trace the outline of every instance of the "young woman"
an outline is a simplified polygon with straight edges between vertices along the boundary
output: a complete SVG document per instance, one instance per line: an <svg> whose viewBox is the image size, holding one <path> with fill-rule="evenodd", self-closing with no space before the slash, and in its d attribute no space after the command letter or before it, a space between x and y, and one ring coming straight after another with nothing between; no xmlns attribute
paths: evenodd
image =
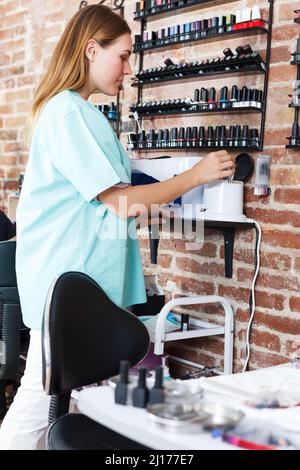
<svg viewBox="0 0 300 470"><path fill-rule="evenodd" d="M70 21L56 47L47 72L36 92L31 113L31 134L30 153L17 214L17 245L16 268L24 323L31 328L31 338L25 373L18 391L0 430L0 449L36 449L44 447L49 403L49 397L44 393L42 384L41 329L44 304L49 286L55 277L66 271L81 271L95 279L115 303L124 307L146 301L142 266L136 237L128 236L128 225L139 213L150 213L152 203L158 205L170 201L201 184L232 175L235 167L233 158L225 151L211 153L190 170L164 182L136 187L130 187L131 176L129 159L106 118L87 100L92 93L99 92L111 96L117 95L125 76L131 73L129 59L132 49L131 32L127 23L107 7L100 5L90 5L77 12ZM106 236L117 221L122 230ZM121 199L127 203L119 204Z"/></svg>

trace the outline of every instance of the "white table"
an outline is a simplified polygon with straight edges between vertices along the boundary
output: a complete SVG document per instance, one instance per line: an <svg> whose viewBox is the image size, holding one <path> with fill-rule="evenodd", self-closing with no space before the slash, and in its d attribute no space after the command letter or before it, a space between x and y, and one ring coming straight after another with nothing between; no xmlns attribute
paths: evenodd
<svg viewBox="0 0 300 470"><path fill-rule="evenodd" d="M153 449L163 450L227 450L232 450L237 448L224 442L219 438L213 438L210 433L197 428L193 431L184 432L174 431L160 427L150 422L145 410L129 406L118 405L114 403L114 390L106 385L101 387L88 387L78 393L78 408L82 413L111 429L133 440ZM300 393L300 370L291 369L290 366L278 366L242 374L236 374L229 376L223 376L201 380L207 398L227 403L240 409L245 412L247 417L258 419L278 425L278 422L290 423L297 435L299 425L299 440L300 438L300 407L283 410L256 410L243 406L242 402L249 393L255 392L255 384L270 383L281 383L282 377L286 381L291 376L295 384L299 383L299 395Z"/></svg>

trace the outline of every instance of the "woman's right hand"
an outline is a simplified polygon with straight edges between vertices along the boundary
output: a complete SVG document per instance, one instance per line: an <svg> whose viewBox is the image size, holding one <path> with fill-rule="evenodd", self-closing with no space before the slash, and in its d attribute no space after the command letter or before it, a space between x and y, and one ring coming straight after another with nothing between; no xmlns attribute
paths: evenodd
<svg viewBox="0 0 300 470"><path fill-rule="evenodd" d="M191 172L195 181L196 186L204 184L221 179L230 177L234 174L235 170L235 158L231 155L225 150L219 150L221 151L211 152L199 162L191 168Z"/></svg>

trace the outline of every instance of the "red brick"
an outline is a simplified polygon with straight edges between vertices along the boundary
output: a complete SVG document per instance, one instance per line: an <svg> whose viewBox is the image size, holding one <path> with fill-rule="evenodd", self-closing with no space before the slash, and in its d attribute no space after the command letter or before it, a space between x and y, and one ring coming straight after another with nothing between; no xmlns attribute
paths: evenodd
<svg viewBox="0 0 300 470"><path fill-rule="evenodd" d="M233 299L237 301L249 303L249 297L250 293L249 289L237 287L232 287L221 285L219 285L218 290L218 295L222 296L226 298Z"/></svg>
<svg viewBox="0 0 300 470"><path fill-rule="evenodd" d="M17 135L15 131L8 131L2 130L4 131L0 131L0 140L15 140L17 137Z"/></svg>
<svg viewBox="0 0 300 470"><path fill-rule="evenodd" d="M300 312L300 293L298 297L291 297L289 300L289 304L291 311L293 311Z"/></svg>
<svg viewBox="0 0 300 470"><path fill-rule="evenodd" d="M270 367L282 364L289 362L289 358L283 355L277 354L266 353L266 352L256 350L252 347L249 366L249 370L254 370L257 368L261 368Z"/></svg>
<svg viewBox="0 0 300 470"><path fill-rule="evenodd" d="M202 273L203 275L218 276L223 276L224 272L224 268L223 264L211 263L202 263L188 257L176 257L176 265L180 271L191 272L198 274Z"/></svg>
<svg viewBox="0 0 300 470"><path fill-rule="evenodd" d="M235 312L235 319L241 322L245 322L249 321L249 312L248 310L244 310L240 308L238 308Z"/></svg>
<svg viewBox="0 0 300 470"><path fill-rule="evenodd" d="M256 329L253 329L251 336L251 342L262 348L263 348L267 349L271 351L280 352L281 348L281 345L280 340L278 336L265 331L261 331Z"/></svg>
<svg viewBox="0 0 300 470"><path fill-rule="evenodd" d="M170 268L171 268L171 265L173 257L169 255L163 254L158 254L158 265L165 269Z"/></svg>
<svg viewBox="0 0 300 470"><path fill-rule="evenodd" d="M267 273L260 271L258 276L257 283L260 286L266 287L274 289L285 289L291 291L298 291L300 288L300 281L296 276L271 275ZM253 272L243 268L238 268L237 273L237 279L243 282L247 280L252 280Z"/></svg>
<svg viewBox="0 0 300 470"><path fill-rule="evenodd" d="M279 253L273 252L262 252L260 255L260 263L261 267L266 267L270 269L278 270L283 271L287 271L291 270L292 260L291 256L283 255ZM242 249L234 248L234 261L238 261L242 262L246 264L254 264L255 253L254 249ZM221 247L220 256L224 259L224 247Z"/></svg>
<svg viewBox="0 0 300 470"><path fill-rule="evenodd" d="M272 172L271 180L272 184L285 185L296 185L300 184L300 169L296 168L274 168Z"/></svg>
<svg viewBox="0 0 300 470"><path fill-rule="evenodd" d="M295 258L295 269L300 271L300 257L296 257L298 258Z"/></svg>
<svg viewBox="0 0 300 470"><path fill-rule="evenodd" d="M278 225L290 225L294 227L300 227L300 215L297 211L279 210L273 210L269 208L263 209L250 207L246 209L246 213L247 217L252 218L260 222L267 223L272 223Z"/></svg>
<svg viewBox="0 0 300 470"><path fill-rule="evenodd" d="M4 152L12 152L17 151L22 149L22 147L19 143L15 142L13 143L9 143L4 145Z"/></svg>
<svg viewBox="0 0 300 470"><path fill-rule="evenodd" d="M293 204L300 204L300 189L296 188L279 188L275 190L274 195L274 200L280 203Z"/></svg>
<svg viewBox="0 0 300 470"><path fill-rule="evenodd" d="M287 248L296 249L300 249L300 238L299 234L291 232L285 231L273 230L266 228L263 234L263 243L268 245Z"/></svg>
<svg viewBox="0 0 300 470"><path fill-rule="evenodd" d="M273 42L278 41L285 41L296 40L299 34L299 27L298 25L291 22L288 27L282 27L282 25L278 25L273 26L272 35L272 40Z"/></svg>
<svg viewBox="0 0 300 470"><path fill-rule="evenodd" d="M259 311L257 311L255 315L254 320L255 325L260 326L264 325L270 329L283 333L294 335L300 335L300 318L298 319L287 317L282 315L278 316L266 314Z"/></svg>

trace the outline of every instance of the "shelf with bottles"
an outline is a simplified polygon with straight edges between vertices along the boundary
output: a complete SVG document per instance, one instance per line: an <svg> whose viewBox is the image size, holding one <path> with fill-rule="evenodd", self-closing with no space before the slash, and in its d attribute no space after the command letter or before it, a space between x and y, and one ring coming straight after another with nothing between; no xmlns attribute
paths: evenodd
<svg viewBox="0 0 300 470"><path fill-rule="evenodd" d="M162 82L182 80L188 78L206 79L212 76L223 75L227 75L231 74L233 76L251 74L265 74L266 65L263 61L258 51L253 51L250 45L248 44L243 46L237 46L235 55L230 48L223 49L223 57L215 57L208 59L203 59L198 61L188 62L176 64L169 58L164 61L165 67L158 67L140 71L133 79L133 86L142 86L156 84Z"/></svg>
<svg viewBox="0 0 300 470"><path fill-rule="evenodd" d="M197 41L210 40L235 36L247 36L261 34L268 34L268 21L260 19L257 22L257 26L245 27L245 23L230 23L229 25L218 27L214 26L196 30L190 30L188 27L186 31L182 32L171 33L164 37L162 37L162 30L151 33L151 39L141 39L141 36L137 35L135 37L136 41L133 47L135 53L143 51L144 52L164 47L168 47L174 45L192 43ZM147 36L144 36L148 38L148 34L146 31Z"/></svg>
<svg viewBox="0 0 300 470"><path fill-rule="evenodd" d="M298 115L299 117L300 99L299 90L296 84L296 88L293 90L293 94L287 95L293 99L289 104L289 108L294 108L294 123L293 121L291 136L287 137L288 143L284 148L289 149L300 150L300 134L298 120L299 122ZM290 63L297 66L296 83L299 83L300 77L300 36L297 40L296 51L290 55L294 58ZM293 10L298 16L294 21L300 24L300 10Z"/></svg>
<svg viewBox="0 0 300 470"><path fill-rule="evenodd" d="M216 113L239 113L252 111L261 115L260 128L256 136L257 142L253 145L246 145L249 151L263 150L264 131L266 114L266 99L260 101L261 107L234 106L221 104L221 99L212 106L208 106L192 101L183 103L176 100L164 100L164 110L155 108L152 103L144 103L142 98L145 85L149 86L164 82L171 82L188 78L205 79L209 77L221 75L232 76L236 75L263 74L263 97L267 96L268 81L274 0L268 0L269 8L267 20L262 19L259 6L255 5L251 8L240 9L225 16L210 18L179 25L167 27L158 31L146 32L146 18L140 17L141 28L140 34L135 36L134 52L139 54L139 69L131 85L136 87L138 91L137 103L148 109L139 109L132 107L136 123L136 138L138 139L138 130L142 133L142 118L156 118L162 116ZM223 50L224 57L207 59L184 64L176 64L170 59L165 63L166 67L159 67L143 70L147 50L182 44L185 46L195 41L222 39L227 36L235 37L261 33L266 34L265 56L264 61L259 51L253 51L250 45L236 47L236 54L228 48ZM207 150L223 148L231 149L230 140L225 140L224 146L208 144L192 147L203 150ZM177 147L168 145L155 147L157 151L159 148L172 150L189 149L189 145ZM131 148L137 151L149 150L148 146L136 145L132 144ZM177 101L178 109L173 108ZM184 109L179 108L184 103ZM244 144L240 146L237 148L243 148Z"/></svg>
<svg viewBox="0 0 300 470"><path fill-rule="evenodd" d="M263 106L263 94L262 90L255 89L251 89L245 86L240 89L233 84L230 97L229 96L228 86L223 86L217 93L214 86L209 89L202 87L200 91L198 88L194 90L194 95L193 99L188 98L182 99L165 100L157 101L148 101L132 104L129 108L133 113L137 112L137 116L146 118L166 116L170 115L189 114L234 113L241 113L246 112L261 113ZM218 100L215 98L219 96Z"/></svg>
<svg viewBox="0 0 300 470"><path fill-rule="evenodd" d="M115 131L117 134L118 130L119 117L118 106L113 102L109 103L111 104L95 104L95 106L107 119L108 120Z"/></svg>
<svg viewBox="0 0 300 470"><path fill-rule="evenodd" d="M139 20L148 18L164 14L173 11L181 10L186 8L201 7L208 7L214 5L222 4L230 2L231 4L237 0L227 0L227 2L220 0L142 0L136 3L136 10L134 13L134 20Z"/></svg>
<svg viewBox="0 0 300 470"><path fill-rule="evenodd" d="M209 125L206 130L204 126L196 127L196 126L184 128L160 129L150 129L147 133L144 130L138 134L132 133L127 134L128 144L128 150L142 150L146 151L161 150L201 150L240 149L254 151L261 150L261 141L259 137L259 130L255 128L250 129L248 125L241 126L239 125L232 125L228 128L224 125L214 127Z"/></svg>

